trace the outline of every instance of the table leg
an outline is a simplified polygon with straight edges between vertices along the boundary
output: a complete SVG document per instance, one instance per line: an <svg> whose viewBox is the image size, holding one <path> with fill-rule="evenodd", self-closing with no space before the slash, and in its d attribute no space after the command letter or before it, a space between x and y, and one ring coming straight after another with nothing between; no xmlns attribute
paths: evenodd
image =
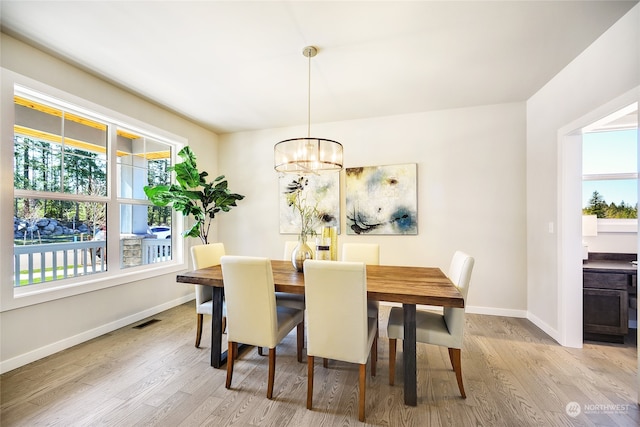
<svg viewBox="0 0 640 427"><path fill-rule="evenodd" d="M219 369L226 360L226 351L222 355L222 323L223 297L224 289L221 287L212 287L213 293L213 309L211 333L211 358L210 365Z"/></svg>
<svg viewBox="0 0 640 427"><path fill-rule="evenodd" d="M404 322L403 356L404 368L404 399L406 405L417 406L417 383L416 360L416 304L403 304Z"/></svg>
<svg viewBox="0 0 640 427"><path fill-rule="evenodd" d="M219 368L226 363L228 355L228 350L222 351L222 317L224 292L222 287L212 287L213 291L212 301L213 301L212 329L211 334L211 346L210 365L215 368ZM241 353L249 347L245 344L239 344L237 354Z"/></svg>

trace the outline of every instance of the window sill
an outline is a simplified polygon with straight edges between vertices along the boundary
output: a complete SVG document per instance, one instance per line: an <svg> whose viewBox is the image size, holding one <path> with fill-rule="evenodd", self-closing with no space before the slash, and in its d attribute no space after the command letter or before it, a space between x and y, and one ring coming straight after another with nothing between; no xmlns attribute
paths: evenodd
<svg viewBox="0 0 640 427"><path fill-rule="evenodd" d="M3 295L0 305L0 312L2 312L65 298L112 287L124 285L137 281L185 271L187 267L187 263L166 263L169 265L151 269L146 266L140 269L122 270L112 274L107 273L81 277L76 280L69 280L57 287L40 289L25 287L11 290L9 295Z"/></svg>
<svg viewBox="0 0 640 427"><path fill-rule="evenodd" d="M597 219L597 229L598 233L637 233L638 229L638 223L637 219Z"/></svg>

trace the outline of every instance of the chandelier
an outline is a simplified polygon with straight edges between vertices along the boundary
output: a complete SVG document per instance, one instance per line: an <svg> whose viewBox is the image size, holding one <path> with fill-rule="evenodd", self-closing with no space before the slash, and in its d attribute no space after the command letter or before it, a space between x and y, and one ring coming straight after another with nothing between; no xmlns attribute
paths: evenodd
<svg viewBox="0 0 640 427"><path fill-rule="evenodd" d="M312 173L317 174L322 172L337 171L341 170L343 166L343 147L339 142L322 138L314 138L310 137L311 107L311 58L317 55L317 48L313 46L308 46L303 49L303 55L308 58L308 120L307 137L283 140L274 145L274 167L276 171L286 173L294 173L300 175Z"/></svg>

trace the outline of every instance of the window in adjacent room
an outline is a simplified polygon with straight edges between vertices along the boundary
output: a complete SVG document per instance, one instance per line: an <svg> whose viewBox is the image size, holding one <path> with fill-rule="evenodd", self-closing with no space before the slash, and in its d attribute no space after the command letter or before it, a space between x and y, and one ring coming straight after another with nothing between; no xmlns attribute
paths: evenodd
<svg viewBox="0 0 640 427"><path fill-rule="evenodd" d="M600 224L603 220L625 220L630 223L637 223L638 189L637 142L638 135L636 114L637 106L633 106L622 116L604 126L598 126L583 133L583 215L597 215Z"/></svg>

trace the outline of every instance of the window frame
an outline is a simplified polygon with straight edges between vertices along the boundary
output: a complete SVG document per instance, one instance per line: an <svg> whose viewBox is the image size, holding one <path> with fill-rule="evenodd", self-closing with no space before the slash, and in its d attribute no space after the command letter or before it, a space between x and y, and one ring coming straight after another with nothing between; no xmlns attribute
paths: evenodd
<svg viewBox="0 0 640 427"><path fill-rule="evenodd" d="M135 281L182 271L187 268L184 239L180 238L185 220L173 210L172 224L175 230L173 241L172 260L159 263L123 268L117 262L105 272L98 274L74 277L56 281L56 286L30 285L22 288L13 288L13 251L11 257L0 257L0 312L68 297L111 287L125 285ZM15 122L14 97L16 90L47 103L53 103L75 112L109 123L108 156L115 157L115 135L119 127L129 129L167 144L171 146L172 164L175 164L178 151L189 143L187 139L123 114L6 69L2 68L0 81L1 89L0 109L2 116L1 138L5 141L13 141L13 126ZM129 199L118 199L116 191L116 163L115 158L109 162L107 188L107 228L119 229L120 215L119 210L121 204L131 203ZM13 220L13 202L15 195L13 184L8 192L8 186L0 193L0 223L6 224L0 228L0 244L13 246L13 228L9 226ZM13 143L0 145L0 179L4 182L13 182ZM112 255L119 255L119 233L107 233L107 245Z"/></svg>

